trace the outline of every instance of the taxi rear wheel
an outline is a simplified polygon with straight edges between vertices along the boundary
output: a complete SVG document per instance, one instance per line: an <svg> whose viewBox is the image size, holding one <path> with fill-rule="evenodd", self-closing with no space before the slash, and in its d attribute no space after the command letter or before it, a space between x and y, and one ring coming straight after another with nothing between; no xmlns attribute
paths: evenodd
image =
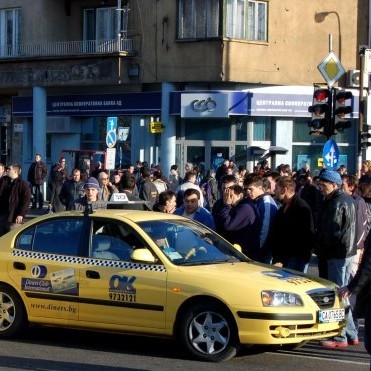
<svg viewBox="0 0 371 371"><path fill-rule="evenodd" d="M13 336L21 330L25 325L26 321L25 310L22 302L18 294L11 288L4 285L0 285L0 338L7 338Z"/></svg>
<svg viewBox="0 0 371 371"><path fill-rule="evenodd" d="M215 304L199 304L192 307L185 315L181 324L180 331L180 340L190 354L196 358L203 361L219 362L227 360L234 357L238 351L239 343L237 337L237 332L235 328L234 322L230 315L221 305Z"/></svg>

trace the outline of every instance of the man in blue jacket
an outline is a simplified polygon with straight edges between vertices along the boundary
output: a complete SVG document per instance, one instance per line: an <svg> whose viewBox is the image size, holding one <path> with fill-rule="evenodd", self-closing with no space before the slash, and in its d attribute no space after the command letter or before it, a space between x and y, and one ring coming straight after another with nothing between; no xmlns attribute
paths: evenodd
<svg viewBox="0 0 371 371"><path fill-rule="evenodd" d="M261 221L259 217L258 212L251 200L244 197L244 191L242 187L238 185L234 185L224 189L223 197L223 205L214 215L214 219L219 229L219 233L232 244L238 244L241 246L243 253L252 259L260 261L261 257L260 243L259 241L261 229Z"/></svg>
<svg viewBox="0 0 371 371"><path fill-rule="evenodd" d="M194 220L203 224L213 230L215 230L215 226L213 217L208 210L201 206L200 193L198 190L191 188L184 190L183 201L183 206L182 206L175 210L174 214L183 216Z"/></svg>

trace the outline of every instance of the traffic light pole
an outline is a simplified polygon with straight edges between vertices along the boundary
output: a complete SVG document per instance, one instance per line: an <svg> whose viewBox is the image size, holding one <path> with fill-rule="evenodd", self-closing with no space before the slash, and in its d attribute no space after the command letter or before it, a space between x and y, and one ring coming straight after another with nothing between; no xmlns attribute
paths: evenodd
<svg viewBox="0 0 371 371"><path fill-rule="evenodd" d="M359 122L358 143L362 142L361 141L361 135L364 130L364 104L363 100L364 80L364 70L365 48L361 48L359 52L360 60L360 73L359 96ZM357 167L358 177L362 176L361 175L362 163L362 149L360 145L358 145L358 169Z"/></svg>

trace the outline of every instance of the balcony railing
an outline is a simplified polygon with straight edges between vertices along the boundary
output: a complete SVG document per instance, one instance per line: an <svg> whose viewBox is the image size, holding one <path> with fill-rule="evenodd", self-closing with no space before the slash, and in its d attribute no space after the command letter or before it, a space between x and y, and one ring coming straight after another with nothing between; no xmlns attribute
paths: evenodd
<svg viewBox="0 0 371 371"><path fill-rule="evenodd" d="M2 45L0 45L0 58L21 58L49 56L67 56L93 54L103 55L104 54L125 53L132 54L134 51L133 39L123 38L118 39L106 40L72 41L66 42L54 42L35 44Z"/></svg>

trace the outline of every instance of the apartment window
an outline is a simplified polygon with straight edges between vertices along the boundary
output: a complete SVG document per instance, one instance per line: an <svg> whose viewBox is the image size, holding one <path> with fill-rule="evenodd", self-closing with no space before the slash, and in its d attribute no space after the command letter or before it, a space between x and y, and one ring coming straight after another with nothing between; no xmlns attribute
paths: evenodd
<svg viewBox="0 0 371 371"><path fill-rule="evenodd" d="M210 38L219 36L219 0L179 0L178 17L178 39L189 39Z"/></svg>
<svg viewBox="0 0 371 371"><path fill-rule="evenodd" d="M248 1L248 39L250 40L267 41L267 3L260 1Z"/></svg>
<svg viewBox="0 0 371 371"><path fill-rule="evenodd" d="M2 9L0 12L0 54L3 56L9 56L14 55L18 53L18 48L21 41L21 9Z"/></svg>
<svg viewBox="0 0 371 371"><path fill-rule="evenodd" d="M119 13L115 7L110 7L106 8L86 9L84 11L84 40L112 40L117 38L118 33L118 29Z"/></svg>
<svg viewBox="0 0 371 371"><path fill-rule="evenodd" d="M266 41L267 39L267 3L263 1L233 0L225 0L226 25L225 32L226 37L251 40Z"/></svg>

